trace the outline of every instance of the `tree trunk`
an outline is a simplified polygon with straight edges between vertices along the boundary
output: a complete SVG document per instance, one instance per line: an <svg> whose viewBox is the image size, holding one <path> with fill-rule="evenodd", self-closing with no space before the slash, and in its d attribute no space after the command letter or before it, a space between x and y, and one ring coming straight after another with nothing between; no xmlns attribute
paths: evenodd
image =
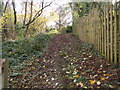
<svg viewBox="0 0 120 90"><path fill-rule="evenodd" d="M15 7L15 2L16 1L12 0L12 4L14 13L14 24L13 37L13 41L16 37L16 33L17 35L16 29L17 21L17 17Z"/></svg>
<svg viewBox="0 0 120 90"><path fill-rule="evenodd" d="M23 27L25 24L27 12L27 0L26 0L25 5L25 14L23 22Z"/></svg>
<svg viewBox="0 0 120 90"><path fill-rule="evenodd" d="M25 39L28 35L28 32L27 32L29 28L29 25L27 25L27 26L24 33L24 34Z"/></svg>
<svg viewBox="0 0 120 90"><path fill-rule="evenodd" d="M33 1L31 1L31 9L30 9L31 11L29 21L30 23L32 19L32 17L33 5ZM30 24L28 24L25 31L24 36L25 37L27 37L28 33L28 31Z"/></svg>

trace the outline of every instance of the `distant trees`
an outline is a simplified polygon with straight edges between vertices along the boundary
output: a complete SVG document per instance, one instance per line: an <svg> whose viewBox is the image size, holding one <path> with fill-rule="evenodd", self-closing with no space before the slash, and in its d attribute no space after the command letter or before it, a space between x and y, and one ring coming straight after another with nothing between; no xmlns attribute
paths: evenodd
<svg viewBox="0 0 120 90"><path fill-rule="evenodd" d="M11 0L13 1L11 2L8 0L3 4L3 2L0 2L0 7L1 9L0 14L2 17L2 35L3 41L13 39L13 40L18 38L19 37L27 37L31 35L32 35L37 32L35 29L36 27L44 27L42 26L46 24L42 24L45 23L47 20L42 15L43 12L44 14L44 9L51 5L52 3L53 2L45 3L44 0L40 2L41 5L39 6L42 6L36 9L35 6L36 6L34 2L33 1L33 0L28 1L28 0L25 1L27 2L23 2L23 3L22 7L20 7L24 9L24 13L18 13L16 9L17 6L15 0ZM38 21L37 19L39 19L39 23ZM31 26L35 25L34 26L34 27ZM38 28L36 29L39 30ZM32 30L29 30L30 29Z"/></svg>
<svg viewBox="0 0 120 90"><path fill-rule="evenodd" d="M64 27L70 24L71 23L70 18L71 10L70 12L70 7L67 5L61 5L63 6L59 6L56 11L58 14L58 20L55 21L56 25L56 27L57 27L59 31Z"/></svg>

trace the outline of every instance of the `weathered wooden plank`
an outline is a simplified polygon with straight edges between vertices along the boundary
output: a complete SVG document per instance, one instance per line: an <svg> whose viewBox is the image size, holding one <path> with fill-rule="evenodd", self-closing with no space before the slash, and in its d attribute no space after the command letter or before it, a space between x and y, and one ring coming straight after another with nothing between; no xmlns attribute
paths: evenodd
<svg viewBox="0 0 120 90"><path fill-rule="evenodd" d="M96 37L95 41L95 45L97 50L98 48L98 34L99 30L98 21L99 21L98 17L98 12L99 12L97 8L96 9L95 13L96 11L97 13L95 16L96 20L95 21L96 24L95 29L95 36L96 34L95 39Z"/></svg>
<svg viewBox="0 0 120 90"><path fill-rule="evenodd" d="M103 19L103 15L101 11L101 10L100 8L99 17L99 27L98 31L99 29L98 36L99 40L98 38L99 42L98 40L98 48L99 52L101 48L102 50L101 46L102 44L101 40L102 42L101 38L102 34L101 35L102 29Z"/></svg>
<svg viewBox="0 0 120 90"><path fill-rule="evenodd" d="M106 5L104 5L104 50L105 54L104 55L106 58L107 54L107 48L106 45L107 47L106 39L106 35L107 37L106 32L106 25L107 27L106 22Z"/></svg>
<svg viewBox="0 0 120 90"><path fill-rule="evenodd" d="M117 7L117 3L115 3L114 8L114 63L117 64L117 10L116 12Z"/></svg>
<svg viewBox="0 0 120 90"><path fill-rule="evenodd" d="M109 3L107 6L107 59L110 60L110 52L109 41L110 37L109 39L110 32L109 34L110 30L109 19Z"/></svg>
<svg viewBox="0 0 120 90"><path fill-rule="evenodd" d="M94 11L93 11L94 13L93 13L93 17L94 17L94 23L96 23L94 24L94 39L93 39L94 40L94 46L95 46L95 48L97 48L96 45L97 44L97 31L96 30L98 30L96 28L97 27L97 22L96 21L97 21L97 12L95 8ZM95 13L96 12L96 13Z"/></svg>
<svg viewBox="0 0 120 90"><path fill-rule="evenodd" d="M112 64L113 60L113 7L111 2L110 7L110 61Z"/></svg>
<svg viewBox="0 0 120 90"><path fill-rule="evenodd" d="M102 54L102 30L100 28L100 51ZM102 23L101 22L101 24L102 24Z"/></svg>
<svg viewBox="0 0 120 90"><path fill-rule="evenodd" d="M101 13L101 28L102 32L101 36L102 40L101 45L102 43L101 49L102 47L102 55L104 55L104 23L103 25L104 21L104 15L102 11Z"/></svg>
<svg viewBox="0 0 120 90"><path fill-rule="evenodd" d="M118 7L118 12L117 13L118 17L117 21L118 19L118 64L120 67L120 2L119 0L117 7L118 5L117 9Z"/></svg>
<svg viewBox="0 0 120 90"><path fill-rule="evenodd" d="M116 7L117 11L116 9L117 15L117 23L116 21L117 25L117 64L120 65L120 0L118 3L117 1L117 6Z"/></svg>
<svg viewBox="0 0 120 90"><path fill-rule="evenodd" d="M99 23L98 34L98 46L97 50L100 50L100 32L101 28ZM99 16L99 21L100 22L100 21L101 20Z"/></svg>

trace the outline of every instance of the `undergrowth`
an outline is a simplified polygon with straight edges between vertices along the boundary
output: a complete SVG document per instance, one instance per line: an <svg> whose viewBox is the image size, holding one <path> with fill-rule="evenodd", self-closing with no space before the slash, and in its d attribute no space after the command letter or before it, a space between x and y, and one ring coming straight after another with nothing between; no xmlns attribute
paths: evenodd
<svg viewBox="0 0 120 90"><path fill-rule="evenodd" d="M35 36L31 38L23 39L14 41L10 41L2 42L2 57L0 58L6 58L9 62L9 66L10 70L15 69L16 69L16 72L10 73L10 77L12 75L17 75L21 73L19 69L20 68L24 68L25 66L20 62L32 62L35 58L39 58L42 57L42 56L44 52L47 47L49 41L53 36L57 34L58 33L50 32L48 33L40 34Z"/></svg>

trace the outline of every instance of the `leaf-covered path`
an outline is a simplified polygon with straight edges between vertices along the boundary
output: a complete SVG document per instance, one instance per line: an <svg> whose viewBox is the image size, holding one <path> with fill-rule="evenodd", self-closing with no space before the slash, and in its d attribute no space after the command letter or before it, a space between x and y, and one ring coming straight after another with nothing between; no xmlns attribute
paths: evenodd
<svg viewBox="0 0 120 90"><path fill-rule="evenodd" d="M50 41L48 47L45 52L43 57L41 57L35 58L33 62L28 64L24 69L21 76L17 77L22 79L22 81L19 81L19 85L13 83L13 85L17 88L23 87L26 88L82 88L102 88L106 87L110 88L117 87L118 79L118 68L116 68L116 66L111 64L107 62L107 60L100 56L92 46L84 43L81 41L75 36L71 34L61 34L53 37ZM25 73L28 72L30 73Z"/></svg>

